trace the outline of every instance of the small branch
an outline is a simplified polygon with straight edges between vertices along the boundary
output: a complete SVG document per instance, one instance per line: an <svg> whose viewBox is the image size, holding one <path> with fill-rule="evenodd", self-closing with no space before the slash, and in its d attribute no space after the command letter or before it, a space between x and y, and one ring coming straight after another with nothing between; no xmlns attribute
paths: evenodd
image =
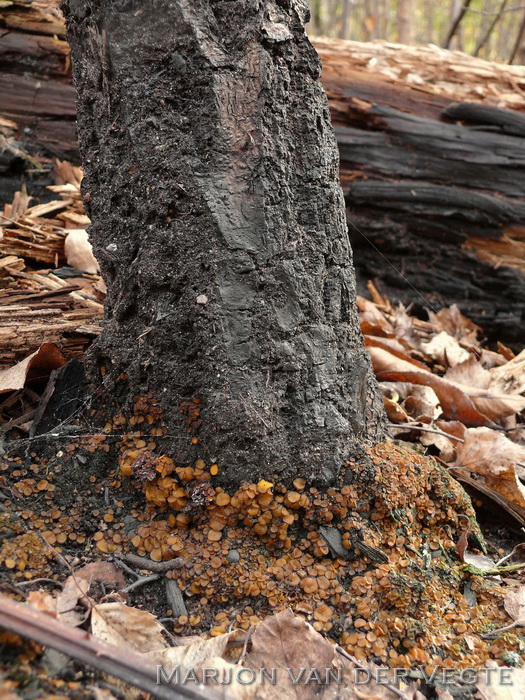
<svg viewBox="0 0 525 700"><path fill-rule="evenodd" d="M36 641L44 646L53 648L71 657L122 680L162 700L181 700L187 698L194 700L226 700L231 699L224 688L221 693L214 688L206 686L204 690L174 683L166 684L157 684L157 672L156 665L147 661L141 656L124 648L109 644L96 638L82 630L65 626L50 615L37 610L25 604L18 603L0 594L0 626L22 636Z"/></svg>
<svg viewBox="0 0 525 700"><path fill-rule="evenodd" d="M392 423L388 423L388 427L393 428L399 429L404 428L414 430L418 430L424 432L434 433L458 442L464 443L464 440L453 435L445 432L438 429L432 428L428 428L415 423L402 423L398 424Z"/></svg>
<svg viewBox="0 0 525 700"><path fill-rule="evenodd" d="M160 574L180 568L184 565L184 559L181 557L166 561L156 562L151 559L132 554L117 554L116 557L142 569L145 569Z"/></svg>
<svg viewBox="0 0 525 700"><path fill-rule="evenodd" d="M443 43L443 48L448 49L450 48L450 45L454 36L457 32L464 17L466 13L470 8L471 0L465 0L464 5L460 9L457 16L454 19L447 35Z"/></svg>
<svg viewBox="0 0 525 700"><path fill-rule="evenodd" d="M495 15L489 27L485 33L479 41L476 47L473 55L478 56L480 51L487 42L492 34L497 24L505 11L506 5L509 0L502 0L502 3L499 9L494 15Z"/></svg>
<svg viewBox="0 0 525 700"><path fill-rule="evenodd" d="M155 581L161 578L161 574L152 574L152 575L140 577L134 582L130 584L126 587L119 590L119 593L129 593L134 590L147 584Z"/></svg>

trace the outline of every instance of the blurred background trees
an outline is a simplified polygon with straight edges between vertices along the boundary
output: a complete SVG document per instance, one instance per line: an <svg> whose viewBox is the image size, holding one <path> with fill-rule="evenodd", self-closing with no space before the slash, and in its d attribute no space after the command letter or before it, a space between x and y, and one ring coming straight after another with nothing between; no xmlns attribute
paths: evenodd
<svg viewBox="0 0 525 700"><path fill-rule="evenodd" d="M525 0L421 0L310 0L312 19L308 28L311 35L322 35L362 41L378 39L409 44L420 43L431 43L448 48L456 49L491 60L525 64Z"/></svg>

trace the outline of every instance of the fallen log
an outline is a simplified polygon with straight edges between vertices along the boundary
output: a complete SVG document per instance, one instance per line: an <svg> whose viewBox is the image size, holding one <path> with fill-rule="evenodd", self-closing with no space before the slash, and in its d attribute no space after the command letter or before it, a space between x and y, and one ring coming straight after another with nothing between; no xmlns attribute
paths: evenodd
<svg viewBox="0 0 525 700"><path fill-rule="evenodd" d="M415 304L424 318L424 307L456 304L492 337L522 345L525 340L525 312L519 300L525 297L525 67L500 65L432 46L407 47L383 42L359 43L316 38L313 42L323 61L322 83L327 91L341 155L341 180L346 197L350 229L360 292L370 277L388 297ZM30 194L41 194L28 172L36 170L20 151L49 158L56 156L78 162L74 114L74 90L71 84L68 48L56 1L15 2L0 10L0 97L4 117L19 124L15 147L0 155L0 201L9 202L22 180L27 182Z"/></svg>

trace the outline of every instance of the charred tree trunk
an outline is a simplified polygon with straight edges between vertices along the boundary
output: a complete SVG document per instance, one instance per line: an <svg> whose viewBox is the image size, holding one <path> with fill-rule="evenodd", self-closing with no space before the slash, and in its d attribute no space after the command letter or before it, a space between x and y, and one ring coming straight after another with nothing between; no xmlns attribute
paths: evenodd
<svg viewBox="0 0 525 700"><path fill-rule="evenodd" d="M171 420L172 454L177 463L218 459L229 483L271 473L286 481L299 474L322 485L332 483L353 446L382 437L381 404L361 337L354 303L355 285L342 191L339 184L337 148L326 97L319 82L320 62L303 30L307 7L301 0L275 3L171 0L104 2L100 0L64 3L78 97L78 123L85 176L83 187L91 223L90 236L108 286L107 319L104 334L91 354L91 377L100 363L110 366L109 382L125 372L133 396L153 391L162 398ZM196 446L189 438L179 408L188 399L200 400L202 421Z"/></svg>

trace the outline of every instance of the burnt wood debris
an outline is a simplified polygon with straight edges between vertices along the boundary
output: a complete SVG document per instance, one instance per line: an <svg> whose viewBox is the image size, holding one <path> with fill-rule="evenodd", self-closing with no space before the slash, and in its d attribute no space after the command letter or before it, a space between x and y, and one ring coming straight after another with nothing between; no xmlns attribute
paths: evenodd
<svg viewBox="0 0 525 700"><path fill-rule="evenodd" d="M414 304L421 314L428 301L435 308L456 303L492 338L520 346L525 338L524 310L525 284L523 266L506 264L506 258L497 259L501 250L525 240L525 114L508 99L510 110L496 106L506 103L498 92L522 94L525 87L525 69L518 66L500 68L474 58L429 47L414 49L320 39L313 42L323 61L323 83L328 95L341 158L340 174L345 194L359 291L363 293L367 280L372 278L391 299ZM71 81L69 49L65 41L63 19L54 13L43 15L25 3L16 2L0 9L0 116L19 126L0 123L0 139L13 139L27 152L79 162L75 122L75 93ZM0 148L0 200L8 202L25 178L30 192L45 197L46 177L26 173L34 167L16 149ZM419 81L410 82L409 73L446 73L449 89L437 92ZM468 91L458 89L460 81L471 86Z"/></svg>

